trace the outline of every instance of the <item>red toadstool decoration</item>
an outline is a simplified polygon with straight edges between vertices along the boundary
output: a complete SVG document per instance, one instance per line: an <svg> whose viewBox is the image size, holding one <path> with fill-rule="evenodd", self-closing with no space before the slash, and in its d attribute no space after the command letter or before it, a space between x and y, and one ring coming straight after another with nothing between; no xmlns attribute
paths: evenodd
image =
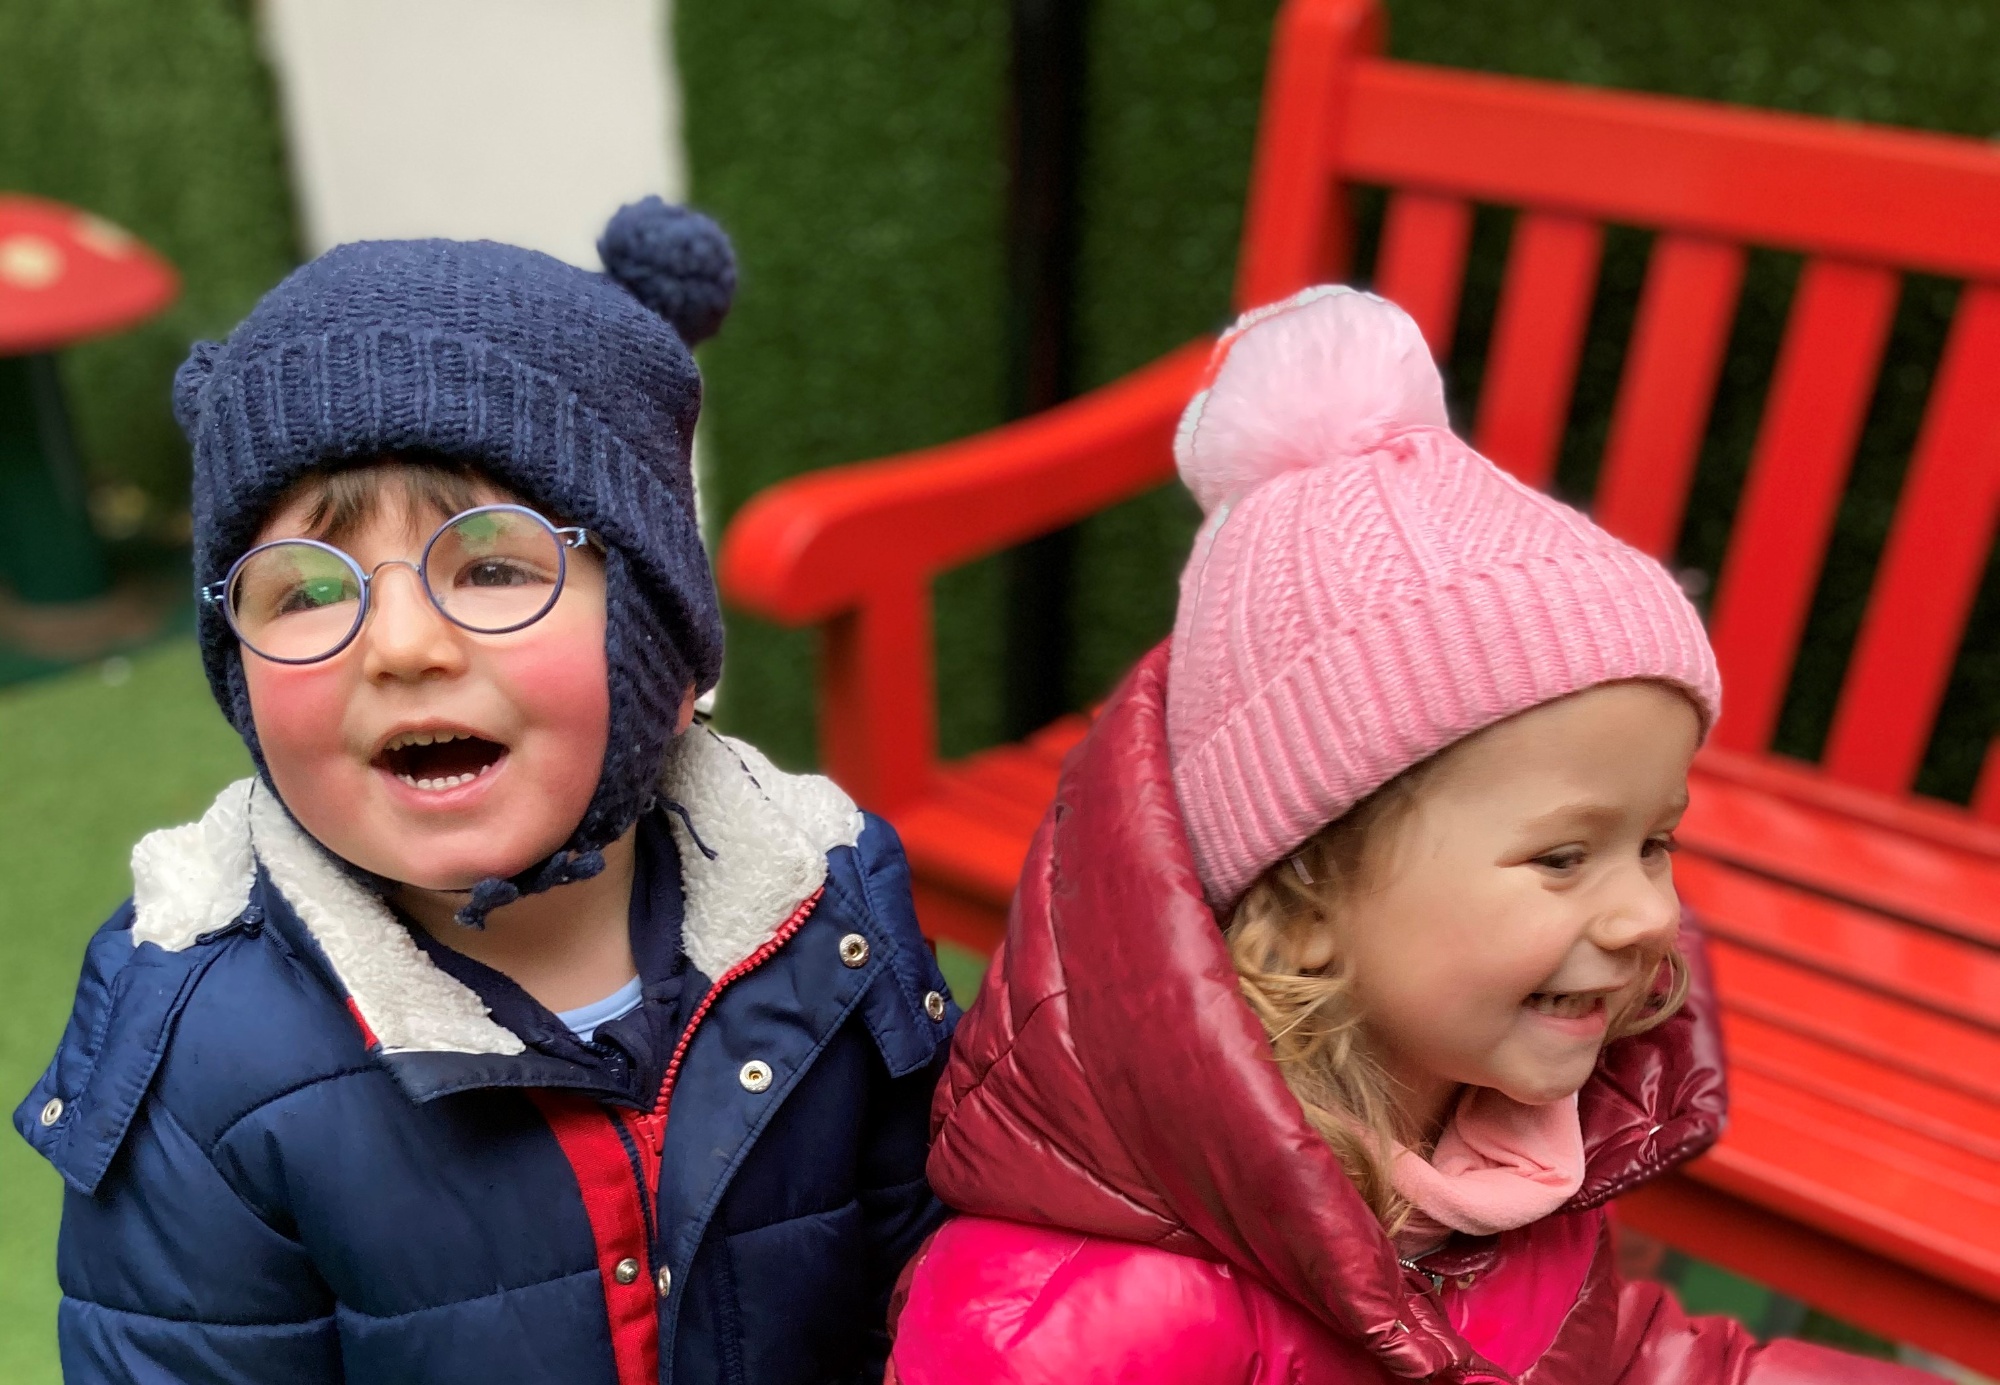
<svg viewBox="0 0 2000 1385"><path fill-rule="evenodd" d="M48 352L83 339L133 325L169 305L178 290L177 276L166 262L123 229L90 214L42 199L0 194L0 357Z"/></svg>
<svg viewBox="0 0 2000 1385"><path fill-rule="evenodd" d="M102 597L109 585L102 554L89 522L84 481L76 459L52 353L61 347L135 324L165 307L177 293L178 280L170 265L128 233L96 216L41 198L0 194L0 583L22 602L39 605L74 603Z"/></svg>

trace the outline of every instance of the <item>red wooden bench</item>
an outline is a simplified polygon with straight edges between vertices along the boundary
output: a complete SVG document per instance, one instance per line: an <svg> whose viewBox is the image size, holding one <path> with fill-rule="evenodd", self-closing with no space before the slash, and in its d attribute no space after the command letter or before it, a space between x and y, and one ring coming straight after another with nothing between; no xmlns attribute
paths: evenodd
<svg viewBox="0 0 2000 1385"><path fill-rule="evenodd" d="M1685 898L1708 920L1733 1066L1734 1122L1713 1154L1619 1204L1624 1222L1866 1327L2000 1376L2000 754L1991 754L1972 810L1920 799L1910 791L1993 543L2000 475L2000 150L1965 140L1420 66L1382 58L1375 0L1290 0L1278 20L1235 298L1247 307L1346 272L1351 185L1390 190L1373 285L1412 312L1442 359L1451 340L1475 202L1517 209L1473 440L1531 484L1552 476L1608 222L1656 231L1593 506L1602 524L1662 557L1677 536L1750 245L1806 256L1710 616L1728 710L1697 766L1678 874ZM897 458L823 471L772 489L738 515L721 550L723 587L741 609L822 630L820 749L830 772L899 827L913 863L920 913L932 934L985 950L997 938L1027 842L1081 719L951 765L936 757L929 586L938 573L1068 523L1172 478L1170 435L1209 348L1201 340L1093 395L987 435ZM1966 281L1821 763L1810 766L1767 751L1906 271Z"/></svg>

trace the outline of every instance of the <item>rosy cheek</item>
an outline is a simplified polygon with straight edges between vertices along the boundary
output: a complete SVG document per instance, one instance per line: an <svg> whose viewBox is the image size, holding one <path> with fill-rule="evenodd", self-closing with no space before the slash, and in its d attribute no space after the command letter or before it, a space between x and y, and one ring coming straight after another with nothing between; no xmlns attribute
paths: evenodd
<svg viewBox="0 0 2000 1385"><path fill-rule="evenodd" d="M273 665L247 655L245 662L246 680L259 742L272 780L280 796L307 831L334 850L352 857L351 825L360 820L368 785L348 752L341 730L353 697L352 681L339 661L309 666Z"/></svg>
<svg viewBox="0 0 2000 1385"><path fill-rule="evenodd" d="M258 739L275 776L281 766L305 769L345 753L341 730L353 691L337 663L300 666L275 665L246 655L245 673Z"/></svg>
<svg viewBox="0 0 2000 1385"><path fill-rule="evenodd" d="M573 795L581 785L585 801L599 778L608 738L609 695L601 633L550 631L547 638L528 641L495 653L492 666L496 681L501 683L529 730L548 737L555 756L541 759L538 770L548 788Z"/></svg>

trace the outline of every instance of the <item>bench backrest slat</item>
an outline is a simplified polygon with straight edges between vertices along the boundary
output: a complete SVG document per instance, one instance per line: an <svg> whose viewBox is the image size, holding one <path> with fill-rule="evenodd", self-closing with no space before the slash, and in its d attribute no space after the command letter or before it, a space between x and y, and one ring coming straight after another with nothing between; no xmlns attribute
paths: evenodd
<svg viewBox="0 0 2000 1385"><path fill-rule="evenodd" d="M1595 516L1611 533L1662 560L1669 559L1680 533L1702 439L1736 311L1747 257L1740 246L1681 233L1660 236L1652 249L1614 409L1594 503Z"/></svg>
<svg viewBox="0 0 2000 1385"><path fill-rule="evenodd" d="M1485 202L1561 209L1622 224L1683 230L1719 238L1968 278L2000 278L2000 151L1978 142L1728 106L1366 59L1356 65L1329 172L1351 181L1452 192Z"/></svg>
<svg viewBox="0 0 2000 1385"><path fill-rule="evenodd" d="M1569 411L1575 376L1598 276L1604 233L1600 223L1559 213L1526 210L1516 219L1474 429L1475 446L1528 485L1545 487L1552 478Z"/></svg>
<svg viewBox="0 0 2000 1385"><path fill-rule="evenodd" d="M1961 278L1968 286L1845 681L1823 765L1829 776L1883 792L1907 792L1926 751L2000 519L2000 396L1976 383L2000 375L2000 187L2000 149L1979 141L1669 98L1430 67L1381 58L1377 0L1288 0L1281 12L1237 279L1240 308L1349 272L1348 186L1386 187L1390 194L1374 278L1379 291L1408 307L1442 361L1456 325L1475 204L1518 212L1474 421L1473 442L1528 483L1547 485L1558 459L1608 225L1655 233L1592 508L1611 530L1666 560L1679 537L1752 247L1806 256L1717 583L1710 621L1728 695L1716 743L1747 752L1769 748L1812 605L1906 272ZM1976 813L2000 820L2000 751L1975 793Z"/></svg>
<svg viewBox="0 0 2000 1385"><path fill-rule="evenodd" d="M1391 195L1386 209L1374 276L1374 290L1405 309L1417 323L1434 357L1441 366L1448 361L1456 324L1473 221L1472 203L1462 198L1404 189Z"/></svg>
<svg viewBox="0 0 2000 1385"><path fill-rule="evenodd" d="M1900 283L1891 270L1827 259L1809 260L1801 274L1711 611L1710 630L1728 693L1714 742L1731 749L1761 752L1770 744L1819 576L1858 438L1867 414Z"/></svg>
<svg viewBox="0 0 2000 1385"><path fill-rule="evenodd" d="M1850 782L1888 792L1908 791L1916 775L1981 582L2000 508L2000 285L1973 284L1961 296L1838 705L1824 758L1828 773Z"/></svg>

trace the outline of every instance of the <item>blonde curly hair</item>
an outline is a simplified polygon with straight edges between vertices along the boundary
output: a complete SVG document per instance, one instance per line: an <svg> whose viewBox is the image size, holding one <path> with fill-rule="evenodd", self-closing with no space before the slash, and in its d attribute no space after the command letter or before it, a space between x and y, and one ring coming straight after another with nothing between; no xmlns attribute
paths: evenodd
<svg viewBox="0 0 2000 1385"><path fill-rule="evenodd" d="M1266 868L1233 907L1225 931L1242 994L1263 1025L1283 1078L1366 1202L1391 1235L1402 1228L1412 1209L1392 1185L1388 1167L1398 1144L1428 1154L1434 1133L1414 1128L1397 1099L1397 1085L1374 1054L1349 961L1337 947L1331 964L1311 970L1297 962L1309 933L1340 926L1341 904L1375 874L1393 865L1385 859L1396 830L1415 806L1425 781L1442 757L1433 757L1398 776L1306 841L1297 851ZM1667 1020L1684 1002L1688 986L1687 965L1677 949L1668 948L1647 979L1612 1012L1606 1042L1644 1032Z"/></svg>

